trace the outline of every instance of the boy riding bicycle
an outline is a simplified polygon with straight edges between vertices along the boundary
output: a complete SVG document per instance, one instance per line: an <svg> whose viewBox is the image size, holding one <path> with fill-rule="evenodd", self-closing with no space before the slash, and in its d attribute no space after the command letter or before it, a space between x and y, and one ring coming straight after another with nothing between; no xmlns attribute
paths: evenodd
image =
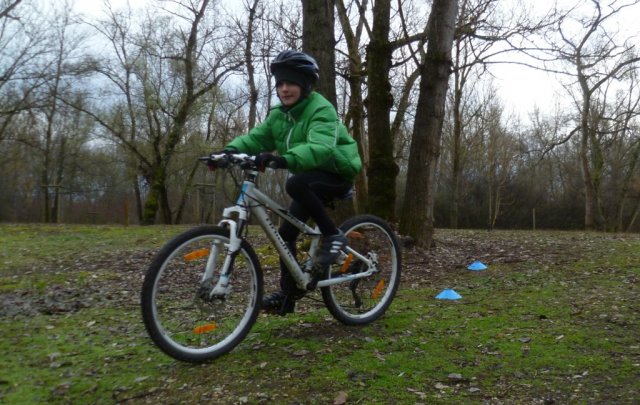
<svg viewBox="0 0 640 405"><path fill-rule="evenodd" d="M362 168L362 164L356 143L338 117L335 107L313 88L319 78L318 65L312 57L302 52L288 50L280 53L271 63L270 70L275 78L277 95L282 103L272 109L265 120L246 134L236 138L225 147L224 153L239 152L256 155L256 163L262 171L266 167L288 169L292 174L286 182L286 191L292 199L289 211L299 219L306 222L310 217L314 220L324 237L317 259L317 272L321 273L338 259L340 250L348 243L348 239L337 227L327 212L323 201L347 194L353 188L353 180ZM298 288L281 259L280 290L265 297L262 303L263 309L281 314L293 313L296 300L304 296L305 291ZM279 229L279 233L295 257L295 243L300 231L286 221Z"/></svg>

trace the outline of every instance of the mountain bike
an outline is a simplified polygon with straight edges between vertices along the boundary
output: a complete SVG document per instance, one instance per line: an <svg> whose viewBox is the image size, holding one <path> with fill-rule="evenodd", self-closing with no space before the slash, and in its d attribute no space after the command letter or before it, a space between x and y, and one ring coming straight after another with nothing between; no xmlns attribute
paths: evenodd
<svg viewBox="0 0 640 405"><path fill-rule="evenodd" d="M178 360L197 363L212 360L231 351L245 338L256 321L260 310L263 293L263 274L259 258L247 238L250 220L254 218L285 264L300 290L311 291L319 288L326 308L340 322L347 325L364 325L373 322L385 313L395 296L401 277L401 251L397 236L387 222L373 215L357 215L346 220L340 227L349 240L338 261L318 274L314 261L320 245L322 235L317 227L313 227L299 220L260 190L256 181L261 172L256 166L254 157L244 154L221 154L199 159L243 173L243 178L235 204L223 210L222 219L217 225L199 225L173 238L154 257L148 269L142 286L141 303L144 324L151 339L164 353ZM291 223L301 231L296 248L298 253L295 258L277 231L272 216Z"/></svg>

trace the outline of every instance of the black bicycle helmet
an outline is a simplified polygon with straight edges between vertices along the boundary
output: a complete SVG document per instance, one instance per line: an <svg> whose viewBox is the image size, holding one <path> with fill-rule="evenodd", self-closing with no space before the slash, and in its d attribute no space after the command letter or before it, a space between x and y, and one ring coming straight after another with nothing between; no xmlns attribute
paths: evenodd
<svg viewBox="0 0 640 405"><path fill-rule="evenodd" d="M271 73L275 76L276 84L282 81L287 81L295 83L301 86L306 93L310 92L311 87L316 83L319 78L319 69L317 63L314 58L305 53L292 50L286 50L277 55L273 60L270 66Z"/></svg>

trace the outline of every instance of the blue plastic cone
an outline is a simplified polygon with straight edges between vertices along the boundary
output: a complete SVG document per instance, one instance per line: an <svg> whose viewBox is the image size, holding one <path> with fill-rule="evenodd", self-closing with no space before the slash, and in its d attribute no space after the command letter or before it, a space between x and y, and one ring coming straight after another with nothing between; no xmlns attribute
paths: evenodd
<svg viewBox="0 0 640 405"><path fill-rule="evenodd" d="M434 298L438 299L449 300L455 300L460 299L463 297L462 296L452 289L445 289L439 294Z"/></svg>
<svg viewBox="0 0 640 405"><path fill-rule="evenodd" d="M468 266L468 269L472 271L481 271L487 269L487 266L481 262L480 261L476 261L474 262Z"/></svg>

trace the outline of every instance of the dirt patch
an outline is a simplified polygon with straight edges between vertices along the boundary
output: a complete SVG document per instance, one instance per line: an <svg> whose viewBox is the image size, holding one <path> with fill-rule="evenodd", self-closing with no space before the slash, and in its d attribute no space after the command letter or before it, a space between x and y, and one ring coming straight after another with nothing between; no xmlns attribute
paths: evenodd
<svg viewBox="0 0 640 405"><path fill-rule="evenodd" d="M578 259L579 255L568 253L578 242L577 238L568 235L562 238L554 238L551 245L548 240L525 232L489 231L456 231L449 230L436 233L435 244L429 251L413 247L403 249L403 271L402 278L404 286L432 284L438 283L444 278L450 278L453 271L464 269L475 261L479 261L487 265L494 265L508 263L532 263L540 266L557 264Z"/></svg>
<svg viewBox="0 0 640 405"><path fill-rule="evenodd" d="M150 251L136 251L123 253L106 255L98 258L90 257L77 258L72 262L59 262L54 265L45 265L35 270L26 270L19 272L20 277L32 279L29 287L0 294L0 316L13 317L21 315L32 316L39 314L55 314L73 312L89 307L98 307L106 305L127 306L138 305L140 288L143 276L154 252Z"/></svg>
<svg viewBox="0 0 640 405"><path fill-rule="evenodd" d="M136 250L105 255L77 257L72 260L58 260L35 269L13 270L14 274L32 278L37 286L3 293L0 297L0 316L7 317L74 312L86 307L113 306L138 306L140 287L147 268L156 250ZM435 246L428 251L414 247L403 247L403 265L402 282L403 288L416 288L439 283L444 278L451 278L451 271L462 269L477 260L490 264L522 262L534 262L540 264L552 264L573 259L566 253L582 241L573 236L553 239L555 243L551 247L546 240L524 232L443 231L436 234ZM271 291L278 288L279 268L267 265L264 269L265 291ZM320 295L316 292L300 303L299 308L323 306ZM251 242L256 246L265 243L260 236L252 235ZM57 283L49 281L53 278L64 280Z"/></svg>

